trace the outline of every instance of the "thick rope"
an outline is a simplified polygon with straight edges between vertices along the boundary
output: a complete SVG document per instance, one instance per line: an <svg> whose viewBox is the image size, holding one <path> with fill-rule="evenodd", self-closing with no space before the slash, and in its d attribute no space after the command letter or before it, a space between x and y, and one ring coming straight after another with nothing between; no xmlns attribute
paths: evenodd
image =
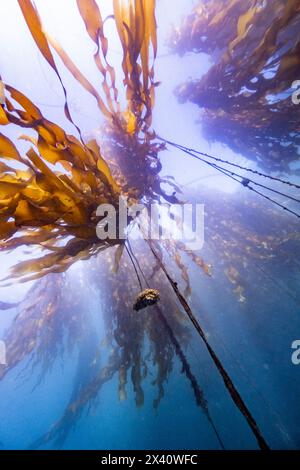
<svg viewBox="0 0 300 470"><path fill-rule="evenodd" d="M186 376L190 383L193 390L197 405L202 409L214 432L219 443L221 448L225 451L225 447L219 433L211 416L209 411L207 402L204 397L203 393L198 383L196 377L192 374L191 368L178 340L177 339L162 310L156 305L156 310L158 314L160 319L169 335L171 341L174 347L175 352L179 359L182 365L182 371ZM131 254L130 258L133 264L133 259L134 260L144 280L146 286L150 288L149 283L142 269L138 260L134 254L129 240L127 240L128 246L127 252ZM136 265L134 266L136 273L137 271Z"/></svg>
<svg viewBox="0 0 300 470"><path fill-rule="evenodd" d="M147 240L148 244L153 254L157 260L162 270L166 276L174 291L178 299L188 316L193 325L203 341L207 349L223 380L225 386L234 402L247 421L252 431L255 436L260 449L264 450L268 450L270 449L261 432L255 420L247 406L243 400L217 355L209 343L203 330L183 295L179 291L177 283L173 281L161 260L154 249L150 240Z"/></svg>
<svg viewBox="0 0 300 470"><path fill-rule="evenodd" d="M240 169L249 172L258 176L264 177L269 179L275 181L285 184L291 187L295 187L296 189L300 189L300 185L271 175L260 172L260 171L245 167L241 165L222 159L200 151L190 148L184 146L180 144L177 144L159 136L155 136L160 140L171 145L183 150L183 149L195 154L201 155L204 157L212 159L218 162L224 163Z"/></svg>

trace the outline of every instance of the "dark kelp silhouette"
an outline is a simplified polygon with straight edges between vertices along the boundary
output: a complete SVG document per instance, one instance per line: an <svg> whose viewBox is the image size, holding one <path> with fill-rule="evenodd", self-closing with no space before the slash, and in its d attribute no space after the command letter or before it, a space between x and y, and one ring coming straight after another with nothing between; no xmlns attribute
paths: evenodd
<svg viewBox="0 0 300 470"><path fill-rule="evenodd" d="M79 346L86 332L90 328L89 312L86 306L86 293L82 292L83 282L72 280L64 274L51 274L42 279L38 280L31 288L23 301L18 304L16 315L10 327L4 335L6 350L7 366L1 366L0 374L1 380L10 371L20 364L24 359L29 360L22 375L29 378L36 367L39 371L39 376L36 380L37 384L42 380L46 373L50 371L57 357L63 356L65 349L70 353ZM76 313L81 310L80 316Z"/></svg>
<svg viewBox="0 0 300 470"><path fill-rule="evenodd" d="M171 49L182 55L188 52L205 53L212 57L213 64L207 73L199 79L192 80L179 86L175 92L181 101L192 101L202 108L201 120L204 134L209 140L224 143L237 152L257 162L260 166L272 171L290 171L289 164L297 159L300 137L300 108L292 103L292 85L300 76L300 43L298 34L300 23L300 6L297 0L286 1L276 0L269 2L230 0L199 1L191 14L186 17L180 27L174 30L169 42Z"/></svg>
<svg viewBox="0 0 300 470"><path fill-rule="evenodd" d="M115 263L114 257L108 252L96 261L90 261L90 268L86 274L90 286L95 286L99 292L100 285L101 306L106 327L105 345L111 350L105 367L97 367L97 354L92 364L94 374L90 376L90 380L71 397L69 404L60 420L47 433L32 444L32 448L46 445L52 440L55 446L62 446L70 430L76 423L83 411L89 408L98 395L103 385L117 375L119 384L118 388L119 400L126 400L128 382L132 383L136 404L139 408L144 402L143 382L150 376L153 385L157 390L157 396L153 402L153 407L157 408L164 395L164 388L173 369L175 354L182 365L182 372L189 382L194 394L197 405L201 408L213 428L220 445L223 445L210 415L207 402L195 376L193 375L183 350L188 344L190 333L184 314L182 313L162 272L156 274L154 284L159 286L165 302L160 305L150 307L145 311L135 312L132 307L133 300L139 290L139 285L136 280L129 256L125 258L119 268L118 273L114 273L112 269ZM149 265L149 253L145 254L145 247L141 246L134 250L138 257L139 269L142 269L146 280L149 277L153 266ZM98 268L101 261L101 269Z"/></svg>

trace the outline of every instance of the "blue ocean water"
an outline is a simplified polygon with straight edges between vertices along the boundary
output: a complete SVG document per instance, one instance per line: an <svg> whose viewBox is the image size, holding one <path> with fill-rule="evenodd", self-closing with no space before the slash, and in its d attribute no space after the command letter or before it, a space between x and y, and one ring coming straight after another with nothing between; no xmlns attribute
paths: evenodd
<svg viewBox="0 0 300 470"><path fill-rule="evenodd" d="M247 301L240 304L228 289L228 283L218 281L217 271L213 279L202 276L191 268L193 294L190 303L210 342L250 410L270 447L282 449L296 449L299 445L299 410L297 390L299 386L299 368L291 362L292 353L291 344L296 339L299 328L299 303L289 294L296 291L295 284L298 280L298 275L289 278L287 266L284 279L281 270L272 273L272 280L267 275L264 285L254 282L258 275L254 267L250 266L253 283L249 288ZM142 407L137 407L134 398L134 391L129 379L127 387L127 400L119 401L117 373L101 387L90 406L85 406L73 425L69 426L64 440L44 443L41 448L91 449L220 449L220 443L212 425L203 411L196 403L191 384L182 370L181 360L175 356L173 360L173 369L165 386L164 396L157 410L153 408L153 401L158 394L151 378L151 363L147 377L142 383L146 401ZM9 449L21 449L29 447L61 417L77 387L89 383L96 371L88 368L95 354L95 348L101 344L99 368L107 363L107 351L102 341L105 328L101 306L101 286L95 298L85 299L83 286L83 302L75 315L85 315L89 334L79 347L56 358L52 367L39 383L39 364L34 369L31 362L26 359L5 376L0 385L1 439L3 447ZM183 347L185 356L207 402L210 416L226 449L257 449L257 443L244 417L233 402L223 381L203 343L187 319L186 321L190 336L188 344ZM72 283L78 288L75 278L77 274L71 272ZM274 288L274 277L282 287ZM154 315L150 308L144 315ZM86 268L82 262L83 277Z"/></svg>
<svg viewBox="0 0 300 470"><path fill-rule="evenodd" d="M184 324L188 331L188 341L182 345L183 353L202 392L207 408L206 413L196 402L191 383L182 369L182 362L176 353L171 359L172 368L164 385L164 395L157 410L153 405L158 393L154 385L155 367L148 361L148 374L142 381L144 396L144 406L136 407L134 386L128 378L126 401L118 398L119 377L117 373L104 383L88 405L83 406L75 421L66 421L61 433L44 442L37 442L61 418L73 397L77 399L83 389L107 363L110 352L105 340L107 305L100 300L106 286L99 285L92 298L88 289L90 264L82 261L68 273L72 289L82 297L74 315L84 317L85 330L82 343L68 348L69 337L63 326L59 342L64 346L44 375L40 376L44 364L34 362L32 355L26 356L0 381L0 449L50 448L79 449L221 449L256 449L258 444L246 420L232 399L205 345L187 318ZM292 363L292 342L300 338L300 294L299 245L290 243L283 247L284 255L274 251L272 263L263 263L250 259L247 272L245 301L239 301L224 273L222 261L210 243L208 232L201 255L213 265L213 277L204 276L186 259L191 281L192 293L189 302L210 343L255 419L268 444L275 449L296 449L300 447L300 407L299 403L300 367ZM173 11L171 17L165 18L166 0L159 2L158 21L162 57L157 59L156 74L163 83L158 90L153 127L163 134L217 155L221 148L223 156L242 162L244 158L219 144L211 145L202 137L197 123L198 109L192 104L179 104L173 93L175 87L190 76L205 72L210 65L209 57L192 55L183 58L166 54L168 50L164 43L171 23L177 21L185 11L186 4ZM57 122L61 121L62 97L54 77L40 60L32 42L28 39L25 27L17 32L11 27L16 16L21 21L20 15L8 8L8 20L3 32L6 36L1 66L8 81L19 87L39 102L49 117ZM87 134L96 130L101 119L94 105L66 75L77 123ZM183 163L181 154L175 150L162 154L163 174L171 174L185 187L199 175L197 162ZM36 3L44 12L47 21L57 34L73 45L73 50L84 69L86 44L76 50L80 36L75 27L68 36L60 22L55 23L55 1L52 7ZM236 200L241 197L236 185L218 176L210 178L210 170L203 170L201 176L207 177L206 189ZM1 301L21 301L32 286L16 284L1 289ZM0 340L12 325L18 309L0 312ZM19 253L1 254L3 272L16 260L27 254ZM20 56L32 54L32 67L24 67L24 74L19 73ZM244 225L250 229L265 222L260 212L255 221L250 220ZM191 184L191 192L195 198L198 182ZM143 315L154 315L150 307ZM95 351L100 351L94 367ZM145 351L150 346L145 338ZM276 229L270 225L270 235ZM228 234L220 234L226 240Z"/></svg>

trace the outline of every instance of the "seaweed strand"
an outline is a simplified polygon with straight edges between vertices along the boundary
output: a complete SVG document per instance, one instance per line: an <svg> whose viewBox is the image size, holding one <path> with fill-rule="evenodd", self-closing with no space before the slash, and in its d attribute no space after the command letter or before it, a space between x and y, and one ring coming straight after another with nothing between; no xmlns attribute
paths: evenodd
<svg viewBox="0 0 300 470"><path fill-rule="evenodd" d="M174 333L165 316L159 306L156 305L156 310L160 319L169 335L171 341L174 347L175 352L179 359L182 364L182 371L186 376L190 383L193 390L197 405L201 407L207 419L211 425L213 430L222 449L225 450L225 447L218 431L209 412L208 404L200 387L195 376L192 374L191 368L183 351ZM129 239L128 241L129 249L143 277L148 288L150 288L149 283L142 269L138 260L134 254Z"/></svg>

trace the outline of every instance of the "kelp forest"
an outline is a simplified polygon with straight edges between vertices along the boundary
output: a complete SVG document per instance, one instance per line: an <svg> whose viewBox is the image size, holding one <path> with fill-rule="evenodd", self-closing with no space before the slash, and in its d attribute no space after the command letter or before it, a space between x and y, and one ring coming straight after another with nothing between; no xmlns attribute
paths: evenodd
<svg viewBox="0 0 300 470"><path fill-rule="evenodd" d="M172 6L164 0L76 0L70 5L82 27L76 34L88 45L90 70L81 66L80 51L68 46L68 22L63 29L66 45L50 32L38 1L17 0L16 29L21 22L32 51L63 97L63 105L52 112L37 99L34 88L20 80L7 82L7 72L0 69L0 188L1 316L8 319L0 338L6 346L5 363L0 365L0 387L31 390L32 396L48 393L44 406L36 398L39 411L52 404L51 392L63 397L52 413L24 441L27 449L72 448L87 445L70 439L89 418L100 421L105 412L126 435L127 421L122 424L122 413L133 413L146 447L175 448L182 428L186 434L185 447L221 449L296 449L300 446L299 403L289 397L289 387L300 379L297 367L291 363L291 343L299 337L300 200L299 155L300 133L300 107L292 97L300 87L300 5L298 0L215 0L187 1L181 19L166 30L162 18ZM204 245L195 251L186 240L171 235L178 221L175 215L165 237L147 237L137 205L142 204L149 215L151 208L161 206L166 210L200 203L204 205ZM161 95L169 87L179 114L166 113L172 130L172 120L184 123L186 113L193 112L193 138L160 127ZM100 120L83 130L72 107L73 86L95 106ZM107 213L99 212L99 206L110 207L116 217L115 237L99 237L98 231L106 231ZM166 432L160 444L154 441L160 417L172 427L170 442ZM163 63L173 64L171 85L159 75ZM31 65L31 57L26 57L16 66L20 77ZM192 186L180 178L191 165ZM121 223L120 200L126 201L128 213ZM115 448L139 445L133 441L115 442ZM52 10L63 25L63 6ZM0 446L15 446L7 443L0 425ZM234 185L235 191L222 191L225 183ZM164 217L159 217L159 231L164 230ZM24 294L13 297L20 285ZM19 398L14 406L27 407ZM68 374L68 387L60 385ZM217 184L207 184L216 177ZM12 62L14 47L10 46Z"/></svg>

